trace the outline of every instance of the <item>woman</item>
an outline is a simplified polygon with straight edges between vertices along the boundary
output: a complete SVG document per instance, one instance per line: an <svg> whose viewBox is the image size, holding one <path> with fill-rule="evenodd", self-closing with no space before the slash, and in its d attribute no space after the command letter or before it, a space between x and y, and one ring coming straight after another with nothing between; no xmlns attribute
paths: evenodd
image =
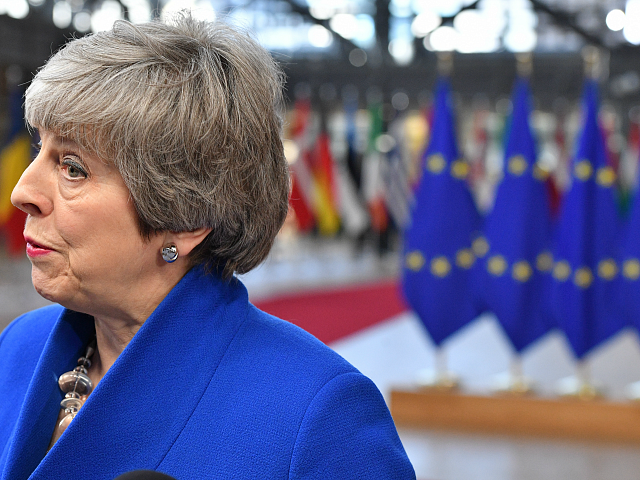
<svg viewBox="0 0 640 480"><path fill-rule="evenodd" d="M288 173L280 138L281 73L267 52L250 38L221 23L209 24L181 15L170 25L116 23L113 30L71 41L41 69L26 92L26 121L40 133L40 151L13 191L12 203L29 214L24 230L34 286L41 295L58 304L23 315L6 328L0 338L0 479L112 479L129 470L144 469L161 471L180 480L223 478L415 478L382 398L372 382L314 338L291 325L259 311L248 302L246 289L232 274L248 272L265 258L287 212Z"/></svg>

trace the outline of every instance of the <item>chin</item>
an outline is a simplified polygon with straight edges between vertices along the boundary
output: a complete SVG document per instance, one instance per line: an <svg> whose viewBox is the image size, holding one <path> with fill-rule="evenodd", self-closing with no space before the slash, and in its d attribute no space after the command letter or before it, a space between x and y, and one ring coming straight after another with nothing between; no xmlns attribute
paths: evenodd
<svg viewBox="0 0 640 480"><path fill-rule="evenodd" d="M60 303L57 298L55 294L45 285L43 285L35 279L32 274L32 281L34 288L39 295L49 301L57 303Z"/></svg>
<svg viewBox="0 0 640 480"><path fill-rule="evenodd" d="M53 276L49 275L33 265L31 278L34 288L38 294L47 300L64 306L65 300L68 295L64 295L66 279L65 275Z"/></svg>

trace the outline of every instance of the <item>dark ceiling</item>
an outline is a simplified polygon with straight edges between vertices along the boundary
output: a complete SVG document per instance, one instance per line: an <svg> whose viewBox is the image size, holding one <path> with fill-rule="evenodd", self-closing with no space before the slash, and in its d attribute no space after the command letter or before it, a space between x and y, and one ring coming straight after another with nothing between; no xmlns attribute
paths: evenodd
<svg viewBox="0 0 640 480"><path fill-rule="evenodd" d="M420 45L416 47L417 54L410 65L398 66L383 47L388 41L389 3L384 0L374 0L377 8L375 17L377 44L369 62L361 67L353 67L346 58L355 45L341 38L338 50L329 55L290 55L274 54L283 64L289 80L289 94L293 92L297 83L306 82L316 91L322 84L332 84L337 92L346 85L353 85L363 92L370 86L375 86L390 94L395 90L405 90L414 102L423 94L432 90L437 74L437 56ZM609 55L609 73L604 80L603 95L614 103L627 104L640 102L640 48L621 41L611 36L603 21L597 23L593 18L603 18L603 12L621 2L585 2L585 8L571 12L558 7L559 2L530 0L539 17L539 27L550 25L579 38L582 44L596 45ZM23 81L28 81L31 75L66 39L78 34L70 30L57 29L43 14L31 14L20 21L0 14L0 66L19 65L24 71ZM452 89L466 98L481 93L492 99L509 94L516 74L516 62L513 54L508 51L488 54L455 54L452 81ZM532 89L540 106L549 108L558 97L577 98L580 93L583 75L583 63L580 50L566 51L559 47L558 51L535 51L533 57ZM324 23L310 16L308 9L296 1L288 0L292 10L310 21ZM585 11L591 11L592 21L585 20ZM479 2L475 2L466 8L473 8ZM574 7L581 2L571 2Z"/></svg>

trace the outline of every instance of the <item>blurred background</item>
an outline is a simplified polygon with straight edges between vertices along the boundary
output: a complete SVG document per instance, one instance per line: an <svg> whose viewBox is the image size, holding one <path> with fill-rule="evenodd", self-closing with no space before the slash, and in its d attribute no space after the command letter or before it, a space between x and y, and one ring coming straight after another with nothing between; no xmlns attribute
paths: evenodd
<svg viewBox="0 0 640 480"><path fill-rule="evenodd" d="M532 385L540 398L555 398L572 390L619 403L633 403L640 378L640 349L636 332L640 313L640 236L640 206L635 207L640 146L640 0L0 0L0 330L21 313L48 304L33 291L22 235L24 215L9 204L11 190L32 158L31 139L22 117L22 95L34 73L68 39L108 29L120 18L139 24L187 8L199 19L222 19L250 30L281 65L286 75L284 146L292 177L291 210L267 262L242 278L255 304L310 331L374 380L388 402L393 388L409 389L456 375L462 392L482 395ZM633 479L640 470L640 448L635 444L461 433L404 426L398 430L420 479Z"/></svg>

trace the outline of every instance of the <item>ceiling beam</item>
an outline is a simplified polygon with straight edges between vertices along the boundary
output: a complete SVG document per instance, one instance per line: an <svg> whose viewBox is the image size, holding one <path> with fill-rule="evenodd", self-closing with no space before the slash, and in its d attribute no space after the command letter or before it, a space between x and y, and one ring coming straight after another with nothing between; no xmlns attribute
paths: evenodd
<svg viewBox="0 0 640 480"><path fill-rule="evenodd" d="M298 4L292 0L285 0L290 7L292 12L302 15L305 18L315 24L320 25L326 28L327 30L332 31L327 20L321 20L314 17L310 12L309 8ZM346 49L347 52L355 48L360 48L349 40L336 33L334 33L342 47Z"/></svg>
<svg viewBox="0 0 640 480"><path fill-rule="evenodd" d="M543 12L549 15L558 25L563 26L572 30L585 39L589 43L598 47L607 48L604 44L601 38L587 31L578 25L573 15L549 6L541 0L530 0L531 3L535 11L539 12Z"/></svg>

